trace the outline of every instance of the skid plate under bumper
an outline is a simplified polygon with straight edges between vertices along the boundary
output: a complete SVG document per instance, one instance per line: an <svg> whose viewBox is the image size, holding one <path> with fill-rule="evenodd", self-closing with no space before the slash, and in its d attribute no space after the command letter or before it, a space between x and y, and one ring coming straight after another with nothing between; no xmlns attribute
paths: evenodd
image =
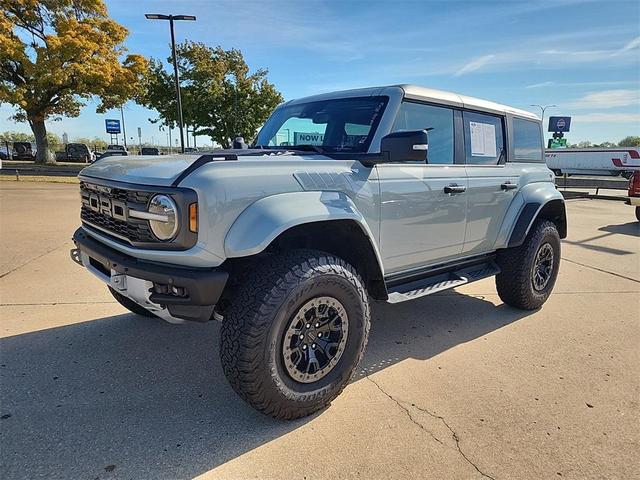
<svg viewBox="0 0 640 480"><path fill-rule="evenodd" d="M222 293L228 278L228 273L217 269L185 268L177 265L159 264L140 260L117 251L101 243L80 228L72 235L77 248L71 250L71 258L89 270L95 275L114 289L164 319L173 322L186 320L207 321L212 318L214 308Z"/></svg>

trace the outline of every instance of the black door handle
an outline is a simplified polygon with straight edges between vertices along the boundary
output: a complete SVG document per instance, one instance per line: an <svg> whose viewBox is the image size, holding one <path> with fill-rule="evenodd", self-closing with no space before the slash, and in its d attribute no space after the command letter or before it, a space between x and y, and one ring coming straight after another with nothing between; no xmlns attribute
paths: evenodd
<svg viewBox="0 0 640 480"><path fill-rule="evenodd" d="M509 190L515 189L518 187L517 184L516 184L508 182L501 184L501 189L506 191Z"/></svg>
<svg viewBox="0 0 640 480"><path fill-rule="evenodd" d="M450 184L452 185L446 186L444 188L444 193L446 194L450 194L463 193L466 191L466 187L455 184Z"/></svg>

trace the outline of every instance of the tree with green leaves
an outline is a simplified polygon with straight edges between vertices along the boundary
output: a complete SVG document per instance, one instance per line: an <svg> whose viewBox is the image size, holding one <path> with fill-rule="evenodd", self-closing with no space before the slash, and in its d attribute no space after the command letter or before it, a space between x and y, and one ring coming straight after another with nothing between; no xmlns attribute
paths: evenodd
<svg viewBox="0 0 640 480"><path fill-rule="evenodd" d="M620 141L618 145L621 147L640 147L640 136L627 136Z"/></svg>
<svg viewBox="0 0 640 480"><path fill-rule="evenodd" d="M97 96L101 101L97 110L101 112L121 105L136 94L146 69L146 60L138 55L126 55L126 50L122 45L128 33L126 29L110 18L102 0L0 0L0 101L12 104L16 108L15 120L28 122L33 132L37 148L37 163L51 162L45 121L58 116L78 116L85 100Z"/></svg>
<svg viewBox="0 0 640 480"><path fill-rule="evenodd" d="M210 47L198 42L185 41L177 46L178 66L181 83L181 91L184 122L193 128L196 135L205 135L226 148L230 147L234 138L239 135L249 141L254 138L258 129L266 120L277 105L283 101L283 97L266 78L268 71L262 68L251 73L239 49L225 50L220 47ZM159 112L159 120L164 125L175 125L178 121L173 73L166 71L164 62L151 58L143 95L138 98L138 102Z"/></svg>

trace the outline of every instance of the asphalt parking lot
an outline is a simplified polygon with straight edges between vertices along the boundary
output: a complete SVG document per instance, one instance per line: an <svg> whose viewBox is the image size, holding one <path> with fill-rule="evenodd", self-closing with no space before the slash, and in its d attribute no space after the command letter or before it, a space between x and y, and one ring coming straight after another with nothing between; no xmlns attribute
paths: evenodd
<svg viewBox="0 0 640 480"><path fill-rule="evenodd" d="M362 371L326 411L295 422L276 421L255 412L235 395L224 379L217 353L219 323L176 325L131 315L113 300L103 285L69 260L70 237L79 222L77 185L5 182L0 185L0 428L1 476L5 480L23 478L97 479L126 478L320 479L345 478L420 479L640 478L640 228L632 208L618 201L568 200L569 238L564 241L560 276L554 294L539 312L522 312L501 304L491 279L409 303L374 306L370 340Z"/></svg>

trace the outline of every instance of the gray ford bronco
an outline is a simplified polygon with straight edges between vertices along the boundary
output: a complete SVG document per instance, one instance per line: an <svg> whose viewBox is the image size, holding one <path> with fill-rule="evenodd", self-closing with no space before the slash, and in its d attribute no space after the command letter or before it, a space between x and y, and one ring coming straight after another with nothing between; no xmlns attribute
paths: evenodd
<svg viewBox="0 0 640 480"><path fill-rule="evenodd" d="M567 235L565 205L544 162L541 121L530 113L490 102L415 86L401 85L330 93L288 102L276 108L250 148L189 155L111 157L85 168L80 175L82 226L75 232L72 258L106 283L116 300L135 314L159 317L171 322L220 320L220 362L233 389L257 410L277 418L292 419L310 414L326 406L347 384L362 357L370 326L370 300L399 303L495 275L498 295L507 305L526 310L538 309L548 298L556 281L560 259L560 239Z"/></svg>

